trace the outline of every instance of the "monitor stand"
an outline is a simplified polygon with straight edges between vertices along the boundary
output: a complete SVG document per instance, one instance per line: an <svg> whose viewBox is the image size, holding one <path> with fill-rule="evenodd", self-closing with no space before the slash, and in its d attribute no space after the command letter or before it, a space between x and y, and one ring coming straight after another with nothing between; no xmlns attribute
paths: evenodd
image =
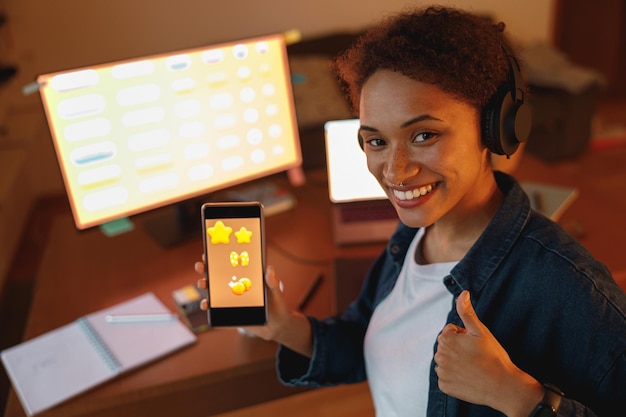
<svg viewBox="0 0 626 417"><path fill-rule="evenodd" d="M158 214L145 220L144 225L147 231L160 246L166 248L173 247L193 239L202 237L200 209L202 203L197 199L193 199L186 201L177 203L165 208Z"/></svg>

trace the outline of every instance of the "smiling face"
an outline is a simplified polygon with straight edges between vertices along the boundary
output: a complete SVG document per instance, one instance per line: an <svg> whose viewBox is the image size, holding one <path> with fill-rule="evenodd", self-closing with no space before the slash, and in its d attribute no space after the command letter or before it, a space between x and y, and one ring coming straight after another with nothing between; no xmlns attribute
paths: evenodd
<svg viewBox="0 0 626 417"><path fill-rule="evenodd" d="M361 127L359 133L364 145L369 170L377 179L396 209L401 220L407 225L413 227L426 227L438 222L448 222L458 226L481 218L497 190L488 158L488 150L481 144L480 129L480 116L477 108L461 101L432 84L420 82L396 72L388 70L378 70L366 81L361 91L360 102L360 115Z"/></svg>

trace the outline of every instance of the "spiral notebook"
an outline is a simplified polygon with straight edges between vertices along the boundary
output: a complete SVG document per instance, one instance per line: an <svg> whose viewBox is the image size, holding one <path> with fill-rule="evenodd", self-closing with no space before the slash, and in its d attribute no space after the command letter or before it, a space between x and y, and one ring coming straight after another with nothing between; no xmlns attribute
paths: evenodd
<svg viewBox="0 0 626 417"><path fill-rule="evenodd" d="M118 305L84 316L73 322L0 352L3 364L25 412L30 416L37 414L130 370L157 359L193 343L197 337L177 318L168 321L113 323L107 321L106 316L113 315L158 314L171 312L153 293L147 293Z"/></svg>

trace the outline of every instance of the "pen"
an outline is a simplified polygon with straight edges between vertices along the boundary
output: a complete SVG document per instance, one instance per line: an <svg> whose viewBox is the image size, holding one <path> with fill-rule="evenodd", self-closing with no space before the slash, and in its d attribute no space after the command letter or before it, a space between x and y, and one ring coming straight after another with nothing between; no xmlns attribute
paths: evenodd
<svg viewBox="0 0 626 417"><path fill-rule="evenodd" d="M165 322L174 320L177 318L177 314L163 313L161 314L140 314L118 315L109 315L105 316L105 321L109 323L140 323L161 322Z"/></svg>
<svg viewBox="0 0 626 417"><path fill-rule="evenodd" d="M298 305L298 310L302 310L305 308L312 297L321 283L323 278L323 274L319 274L310 286L307 291Z"/></svg>

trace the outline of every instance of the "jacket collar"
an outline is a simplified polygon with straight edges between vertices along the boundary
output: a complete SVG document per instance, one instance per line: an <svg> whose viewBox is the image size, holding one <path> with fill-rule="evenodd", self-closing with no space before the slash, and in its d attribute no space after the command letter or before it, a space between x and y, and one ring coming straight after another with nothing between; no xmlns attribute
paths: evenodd
<svg viewBox="0 0 626 417"><path fill-rule="evenodd" d="M520 237L524 228L530 217L531 210L529 199L519 184L512 176L496 171L494 175L498 186L504 195L503 203L484 231L465 256L453 269L450 274L457 284L458 292L454 293L455 297L464 289L468 289L473 294L479 293L490 278L512 250L516 242Z"/></svg>

